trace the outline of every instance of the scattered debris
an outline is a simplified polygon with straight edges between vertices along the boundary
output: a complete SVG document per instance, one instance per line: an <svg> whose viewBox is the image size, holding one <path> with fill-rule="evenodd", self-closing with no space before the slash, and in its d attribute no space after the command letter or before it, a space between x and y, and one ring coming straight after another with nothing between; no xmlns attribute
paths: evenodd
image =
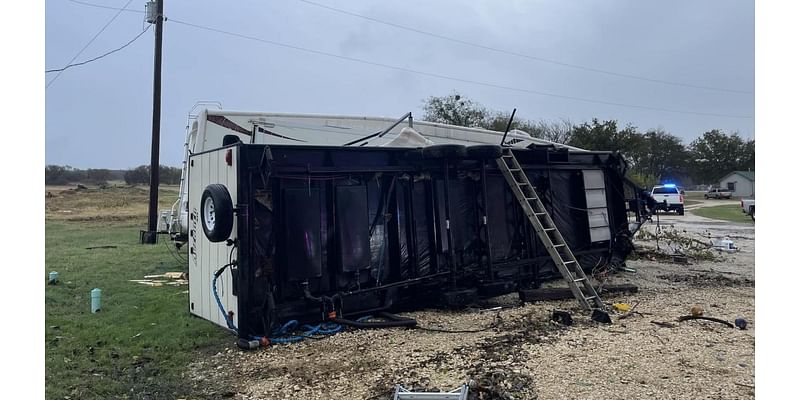
<svg viewBox="0 0 800 400"><path fill-rule="evenodd" d="M617 312L625 313L629 311L630 311L631 307L630 304L624 303L613 303L612 306Z"/></svg>
<svg viewBox="0 0 800 400"><path fill-rule="evenodd" d="M188 279L188 274L185 272L167 272L163 274L151 275L145 275L144 278L147 279L163 278L170 279Z"/></svg>
<svg viewBox="0 0 800 400"><path fill-rule="evenodd" d="M683 321L692 320L706 320L714 322L717 322L728 326L734 329L734 325L729 322L719 319L718 318L701 316L688 315L686 316L682 316L678 318L678 321L683 322Z"/></svg>
<svg viewBox="0 0 800 400"><path fill-rule="evenodd" d="M149 275L145 275L143 279L138 279L128 280L131 282L135 282L144 285L154 287L158 287L166 285L169 286L179 286L188 285L188 274L185 272L168 272L163 274Z"/></svg>
<svg viewBox="0 0 800 400"><path fill-rule="evenodd" d="M620 319L624 319L627 318L632 315L636 314L640 314L641 316L641 313L635 311L636 308L640 303L637 301L631 308L622 315L618 318Z"/></svg>
<svg viewBox="0 0 800 400"><path fill-rule="evenodd" d="M670 328L674 328L677 326L676 325L669 322L659 321L652 320L651 323L652 323L660 327Z"/></svg>
<svg viewBox="0 0 800 400"><path fill-rule="evenodd" d="M698 316L702 316L704 311L702 307L699 305L695 305L690 308L691 315L696 317Z"/></svg>
<svg viewBox="0 0 800 400"><path fill-rule="evenodd" d="M594 321L601 323L607 324L611 324L612 322L610 317L608 313L599 309L594 309L591 315L591 319Z"/></svg>
<svg viewBox="0 0 800 400"><path fill-rule="evenodd" d="M96 249L106 249L117 248L117 246L115 245L103 245L99 246L95 246L87 247L85 249L89 250Z"/></svg>
<svg viewBox="0 0 800 400"><path fill-rule="evenodd" d="M689 258L683 255L676 255L672 257L673 262L679 264L684 264L688 265L689 263Z"/></svg>
<svg viewBox="0 0 800 400"><path fill-rule="evenodd" d="M745 330L747 326L747 322L743 317L740 317L736 318L734 323L736 327L740 329L741 330Z"/></svg>
<svg viewBox="0 0 800 400"><path fill-rule="evenodd" d="M712 248L719 251L728 252L734 252L738 251L738 247L736 247L733 241L726 237L725 239L719 240L711 240L711 244Z"/></svg>
<svg viewBox="0 0 800 400"><path fill-rule="evenodd" d="M666 280L675 283L685 283L691 286L700 287L755 287L755 281L746 277L738 278L731 278L719 273L714 273L706 272L695 274L680 274L676 273L660 275L657 275L657 278Z"/></svg>
<svg viewBox="0 0 800 400"><path fill-rule="evenodd" d="M567 326L572 326L573 322L570 312L558 310L553 310L551 320L557 323Z"/></svg>
<svg viewBox="0 0 800 400"><path fill-rule="evenodd" d="M572 299L574 295L570 289L566 287L559 287L555 288L524 289L519 291L520 299L524 302L546 301ZM614 285L604 285L602 289L602 294L611 293L638 293L638 286L631 284L616 284Z"/></svg>
<svg viewBox="0 0 800 400"><path fill-rule="evenodd" d="M424 399L453 400L466 400L468 395L469 387L466 383L457 388L448 392L437 391L433 392L428 391L424 392L416 392L409 390L398 384L395 391L393 399L395 400L412 399Z"/></svg>

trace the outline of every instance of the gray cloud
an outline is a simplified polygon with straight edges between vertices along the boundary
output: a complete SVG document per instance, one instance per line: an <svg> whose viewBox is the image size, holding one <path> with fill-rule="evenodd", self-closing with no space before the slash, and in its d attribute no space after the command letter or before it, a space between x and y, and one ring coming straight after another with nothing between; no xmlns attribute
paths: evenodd
<svg viewBox="0 0 800 400"><path fill-rule="evenodd" d="M399 116L408 110L421 115L421 100L430 95L442 95L456 90L489 107L505 111L517 107L520 117L584 121L594 117L619 120L645 129L661 127L689 141L709 129L718 128L754 137L754 120L678 114L564 100L433 78L277 47L167 22L165 26L162 125L162 164L179 165L187 112L197 100L220 100L228 108L285 112ZM436 1L377 2L314 0L334 7L501 49L614 71L699 85L746 90L754 89L754 5L746 1L683 1L661 2L610 1L555 2L549 1L476 2ZM317 50L471 80L613 102L723 114L753 115L754 96L663 85L588 72L509 56L392 28L315 7L295 0L221 2L200 0L189 2L167 1L165 14L171 18ZM149 162L153 33L148 33L127 49L96 62L66 71L46 92L46 162L84 167L125 168ZM86 7L65 1L47 1L46 6L46 68L61 67L116 11ZM78 60L95 56L124 43L142 28L142 14L123 13ZM119 7L123 1L101 3Z"/></svg>

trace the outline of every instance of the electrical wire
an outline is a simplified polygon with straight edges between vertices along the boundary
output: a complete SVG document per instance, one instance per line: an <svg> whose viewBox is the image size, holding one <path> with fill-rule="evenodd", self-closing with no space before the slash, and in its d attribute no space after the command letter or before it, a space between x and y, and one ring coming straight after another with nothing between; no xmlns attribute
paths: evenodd
<svg viewBox="0 0 800 400"><path fill-rule="evenodd" d="M111 25L116 19L128 6L133 0L128 0L124 7L117 12L81 49L65 64L68 65L72 63L105 31L107 27ZM46 85L46 89L50 87L58 78L62 74L63 70L58 72L54 78L49 81ZM67 65L63 68L66 69Z"/></svg>
<svg viewBox="0 0 800 400"><path fill-rule="evenodd" d="M488 46L451 37L387 21L337 8L307 0L297 0L297 1L338 13L366 20L391 27L416 33L472 47L531 60L590 72L666 85L721 92L752 95L752 91L714 87L652 78L636 75L623 73L575 64L516 52Z"/></svg>
<svg viewBox="0 0 800 400"><path fill-rule="evenodd" d="M353 62L425 76L505 90L582 102L620 107L641 109L671 113L717 117L725 118L752 119L752 115L740 115L683 110L608 101L541 91L467 79L450 76L366 60L302 47L265 39L192 23L175 19L168 20L181 25L264 43L272 45L324 56L336 58ZM623 74L596 69L591 69L596 72L654 81L654 82L665 83L669 82ZM698 88L729 91L744 93L752 93L748 92L684 84L680 84ZM115 9L115 8L71 0L73 3L96 7ZM546 60L511 52L507 52L511 54L541 60ZM567 66L589 69L589 67L581 67L573 64L561 63ZM499 51L501 50L485 46L487 49ZM476 45L465 41L463 44ZM126 9L118 9L120 13ZM551 62L560 63L552 60L547 60ZM459 39L447 38L457 41ZM435 35L429 32L424 33Z"/></svg>
<svg viewBox="0 0 800 400"><path fill-rule="evenodd" d="M303 47L247 35L170 18L169 21L173 23L194 28L249 40L271 45L348 61L435 78L511 91L531 94L535 95L589 103L606 105L627 108L631 108L680 114L707 116L727 118L752 119L754 116L704 112L666 108L608 101L560 94L510 86L488 82L479 81L456 77L371 61Z"/></svg>
<svg viewBox="0 0 800 400"><path fill-rule="evenodd" d="M100 59L119 51L125 48L134 42L146 32L147 32L152 25L148 25L144 30L139 33L132 39L120 47L113 50L107 52L99 56L77 63L69 64L62 68L46 70L45 73L60 72L72 67L77 66L84 65Z"/></svg>
<svg viewBox="0 0 800 400"><path fill-rule="evenodd" d="M81 5L99 8L114 10L118 10L128 12L132 12L136 13L145 14L145 11L129 9L102 5L85 2L76 0L67 0L70 2Z"/></svg>

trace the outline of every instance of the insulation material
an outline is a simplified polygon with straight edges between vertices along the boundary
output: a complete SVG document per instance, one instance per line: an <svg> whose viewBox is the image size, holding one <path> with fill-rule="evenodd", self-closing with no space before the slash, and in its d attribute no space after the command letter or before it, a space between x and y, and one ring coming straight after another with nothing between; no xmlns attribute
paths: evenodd
<svg viewBox="0 0 800 400"><path fill-rule="evenodd" d="M431 223L429 219L429 210L427 188L429 181L423 181L414 183L413 194L411 201L414 212L413 224L415 228L416 244L416 257L417 261L418 275L426 275L430 273L432 268L431 249L431 236L435 233L428 230Z"/></svg>
<svg viewBox="0 0 800 400"><path fill-rule="evenodd" d="M320 199L319 190L315 188L302 189L297 187L284 190L285 204L291 204L291 207L285 207L286 217L286 232L287 260L290 267L287 272L288 280L302 280L320 276L322 272L322 250L321 241L322 231L321 226Z"/></svg>
<svg viewBox="0 0 800 400"><path fill-rule="evenodd" d="M409 127L404 127L396 137L381 146L390 147L423 147L435 144L431 140L427 139L414 129Z"/></svg>
<svg viewBox="0 0 800 400"><path fill-rule="evenodd" d="M337 186L336 191L336 235L339 248L342 270L348 272L369 268L370 260L369 231L369 223L367 207L367 191L366 186Z"/></svg>
<svg viewBox="0 0 800 400"><path fill-rule="evenodd" d="M490 200L487 208L487 212L491 243L490 243L493 261L500 261L520 257L523 242L518 233L522 224L522 220L518 218L518 211L519 207L505 180L502 175L488 175L486 184L487 196Z"/></svg>
<svg viewBox="0 0 800 400"><path fill-rule="evenodd" d="M463 266L474 264L478 262L478 255L474 252L479 241L478 232L478 221L477 201L478 195L475 190L475 182L470 179L453 179L450 181L451 221L451 227L453 238L453 245L456 262Z"/></svg>

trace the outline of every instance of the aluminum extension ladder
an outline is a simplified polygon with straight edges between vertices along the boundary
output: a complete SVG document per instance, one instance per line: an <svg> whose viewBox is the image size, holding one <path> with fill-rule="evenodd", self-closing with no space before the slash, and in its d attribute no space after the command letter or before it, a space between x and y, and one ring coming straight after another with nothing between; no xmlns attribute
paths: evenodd
<svg viewBox="0 0 800 400"><path fill-rule="evenodd" d="M590 311L596 309L605 311L605 305L594 288L544 206L535 190L510 149L505 148L501 157L497 161L498 165L531 224L575 297L583 308Z"/></svg>
<svg viewBox="0 0 800 400"><path fill-rule="evenodd" d="M415 400L419 399L432 400L467 400L468 396L468 386L464 384L458 388L448 392L412 392L406 389L402 386L397 384L393 400Z"/></svg>

